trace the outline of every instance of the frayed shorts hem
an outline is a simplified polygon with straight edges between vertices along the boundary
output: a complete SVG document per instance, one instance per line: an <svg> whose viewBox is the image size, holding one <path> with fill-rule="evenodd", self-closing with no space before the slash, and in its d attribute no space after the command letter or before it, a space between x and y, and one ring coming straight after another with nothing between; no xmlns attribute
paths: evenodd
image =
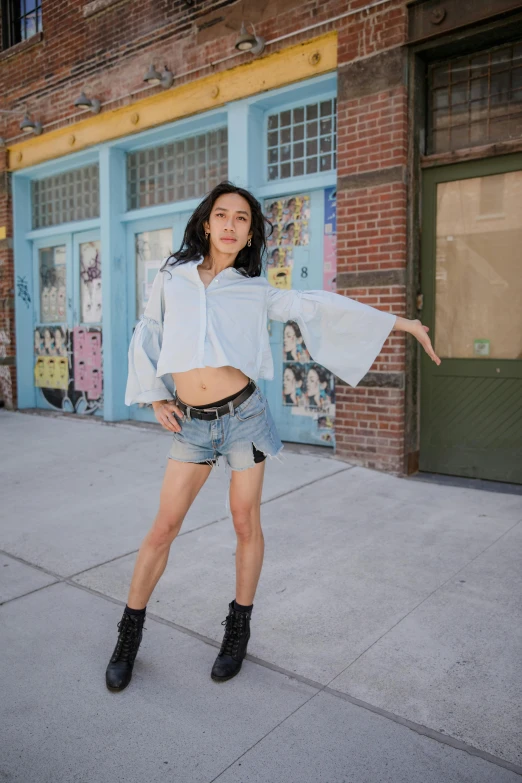
<svg viewBox="0 0 522 783"><path fill-rule="evenodd" d="M192 459L188 459L177 457L172 456L171 454L167 454L167 458L175 461L187 463L192 464L201 464L205 462L211 467L215 467L218 463L219 457L224 455L219 455L211 459L205 460L196 461Z"/></svg>
<svg viewBox="0 0 522 783"><path fill-rule="evenodd" d="M214 457L207 460L202 460L196 461L192 459L187 459L173 456L169 453L166 457L175 461L188 463L191 464L203 464L204 462L213 468L219 465L219 459L223 457L227 466L234 471L240 472L251 468L260 463L254 461L254 457L252 453L252 464L247 465L240 467L235 467L231 465L226 455L218 454ZM260 448L254 443L251 444L268 459L277 459L281 462L280 455L284 448L284 444L283 443L274 455ZM266 460L262 460L263 463Z"/></svg>
<svg viewBox="0 0 522 783"><path fill-rule="evenodd" d="M273 459L278 459L281 463L281 460L279 456L284 448L284 444L283 443L274 455L260 448L257 444L253 443L256 449L264 454L266 458ZM242 472L256 466L252 456L252 464L241 467L234 467L227 461L227 463L232 471Z"/></svg>

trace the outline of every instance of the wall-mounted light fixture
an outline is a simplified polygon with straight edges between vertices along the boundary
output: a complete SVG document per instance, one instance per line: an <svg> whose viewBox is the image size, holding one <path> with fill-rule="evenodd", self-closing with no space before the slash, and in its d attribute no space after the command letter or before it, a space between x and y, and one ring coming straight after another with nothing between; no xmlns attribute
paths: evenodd
<svg viewBox="0 0 522 783"><path fill-rule="evenodd" d="M150 86L155 86L160 85L165 89L171 88L174 78L173 73L164 66L164 70L161 75L155 68L154 65L151 65L145 75L143 80Z"/></svg>
<svg viewBox="0 0 522 783"><path fill-rule="evenodd" d="M235 48L240 51L248 51L255 55L261 54L265 47L265 39L256 35L253 23L250 23L254 33L248 33L244 21L241 27L240 33L235 43Z"/></svg>
<svg viewBox="0 0 522 783"><path fill-rule="evenodd" d="M31 120L27 114L26 114L20 125L20 129L26 134L33 133L36 135L40 135L42 132L42 126L41 122Z"/></svg>
<svg viewBox="0 0 522 783"><path fill-rule="evenodd" d="M80 108L90 111L95 114L99 113L101 108L101 104L99 99L95 98L89 99L85 94L83 90L79 97L75 100L74 106Z"/></svg>

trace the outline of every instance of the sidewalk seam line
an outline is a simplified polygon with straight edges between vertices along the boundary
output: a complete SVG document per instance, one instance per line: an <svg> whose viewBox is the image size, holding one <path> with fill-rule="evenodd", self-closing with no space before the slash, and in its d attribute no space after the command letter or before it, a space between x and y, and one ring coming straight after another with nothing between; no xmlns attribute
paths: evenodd
<svg viewBox="0 0 522 783"><path fill-rule="evenodd" d="M129 556L138 552L139 548L101 562L80 571L64 576L8 552L0 548L0 553L17 561L27 566L38 570L53 577L59 581L64 581L73 578L90 571ZM271 502L301 490L306 487L318 482L347 471L352 470L355 466L349 466L301 485L261 502L261 505L265 505ZM200 531L210 526L229 519L229 515L227 515L202 524L189 530L181 530L172 543L178 538L184 536ZM10 601L23 596L17 596Z"/></svg>

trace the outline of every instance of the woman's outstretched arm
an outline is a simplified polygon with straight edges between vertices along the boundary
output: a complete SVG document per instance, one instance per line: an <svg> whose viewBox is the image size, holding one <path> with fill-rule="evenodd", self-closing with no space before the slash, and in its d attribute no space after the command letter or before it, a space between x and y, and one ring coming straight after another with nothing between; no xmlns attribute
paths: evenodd
<svg viewBox="0 0 522 783"><path fill-rule="evenodd" d="M267 284L267 313L269 318L283 322L294 320L298 323L307 348L312 358L352 386L356 386L372 366L390 332L394 330L410 332L415 337L434 361L439 365L441 360L436 356L427 333L428 329L417 319L406 319L389 312L383 311L340 294L321 290L278 289Z"/></svg>

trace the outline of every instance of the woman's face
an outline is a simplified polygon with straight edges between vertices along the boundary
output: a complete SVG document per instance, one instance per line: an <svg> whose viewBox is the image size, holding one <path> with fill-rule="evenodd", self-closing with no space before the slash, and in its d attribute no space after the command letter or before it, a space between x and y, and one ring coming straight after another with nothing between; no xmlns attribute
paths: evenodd
<svg viewBox="0 0 522 783"><path fill-rule="evenodd" d="M55 344L57 348L61 348L63 345L62 333L60 329L56 329L54 333L55 343Z"/></svg>
<svg viewBox="0 0 522 783"><path fill-rule="evenodd" d="M44 345L46 348L50 347L51 343L51 335L50 330L46 328L43 333L44 341Z"/></svg>
<svg viewBox="0 0 522 783"><path fill-rule="evenodd" d="M293 327L289 324L284 327L284 335L283 339L284 345L284 351L287 352L291 351L295 351L297 339L295 331Z"/></svg>
<svg viewBox="0 0 522 783"><path fill-rule="evenodd" d="M307 388L309 396L315 396L319 391L319 377L317 373L314 369L309 369L307 376Z"/></svg>
<svg viewBox="0 0 522 783"><path fill-rule="evenodd" d="M291 224L288 226L287 233L288 239L293 241L295 234L295 224Z"/></svg>
<svg viewBox="0 0 522 783"><path fill-rule="evenodd" d="M218 252L231 255L235 257L247 243L248 239L252 237L251 224L252 219L250 206L247 200L235 193L220 195L214 203L209 220L204 223L205 230L210 232L211 249Z"/></svg>
<svg viewBox="0 0 522 783"><path fill-rule="evenodd" d="M274 264L277 265L280 259L280 251L276 249L272 255L272 259Z"/></svg>
<svg viewBox="0 0 522 783"><path fill-rule="evenodd" d="M284 394L290 394L294 392L296 384L295 381L295 376L293 372L288 368L286 368L283 375L283 386Z"/></svg>

